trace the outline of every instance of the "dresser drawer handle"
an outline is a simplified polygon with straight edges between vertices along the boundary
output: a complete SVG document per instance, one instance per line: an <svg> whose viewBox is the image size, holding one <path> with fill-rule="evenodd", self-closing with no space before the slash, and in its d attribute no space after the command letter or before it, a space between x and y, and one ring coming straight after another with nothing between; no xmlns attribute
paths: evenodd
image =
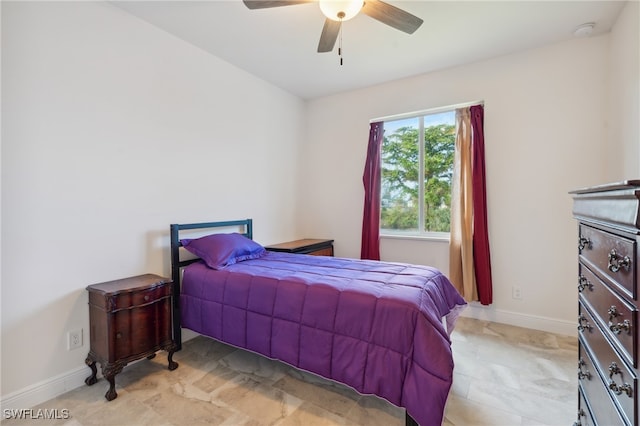
<svg viewBox="0 0 640 426"><path fill-rule="evenodd" d="M591 249L592 245L591 240L588 238L580 236L578 240L578 246L580 252L586 248Z"/></svg>
<svg viewBox="0 0 640 426"><path fill-rule="evenodd" d="M623 331L627 331L627 334L631 334L631 324L629 320L625 320L621 323L618 323L614 324L611 322L609 322L609 327L611 331L615 334L619 334Z"/></svg>
<svg viewBox="0 0 640 426"><path fill-rule="evenodd" d="M144 297L144 301L146 302L149 301L150 297L149 295L145 295Z"/></svg>
<svg viewBox="0 0 640 426"><path fill-rule="evenodd" d="M610 330L616 334L620 334L623 331L627 331L627 333L631 333L631 324L629 320L625 320L621 322L614 323L614 320L618 317L623 315L617 311L617 307L613 304L607 311L609 315L609 320L608 325Z"/></svg>
<svg viewBox="0 0 640 426"><path fill-rule="evenodd" d="M621 315L617 310L617 307L614 305L612 305L608 310L607 312L609 316L609 321L611 321L617 317Z"/></svg>
<svg viewBox="0 0 640 426"><path fill-rule="evenodd" d="M583 409L579 409L577 413L577 421L573 423L573 426L582 426L581 419L581 417L585 417L586 415L586 414Z"/></svg>
<svg viewBox="0 0 640 426"><path fill-rule="evenodd" d="M622 386L618 386L612 379L609 383L609 387L616 395L620 395L624 392L628 397L632 397L633 392L632 387L630 384L626 383Z"/></svg>
<svg viewBox="0 0 640 426"><path fill-rule="evenodd" d="M609 378L610 376L609 385L609 389L613 391L616 395L620 395L624 392L628 397L632 397L633 393L633 389L631 385L627 383L619 387L616 382L612 379L615 374L620 374L622 377L622 373L616 363L612 362L609 367Z"/></svg>
<svg viewBox="0 0 640 426"><path fill-rule="evenodd" d="M581 292L588 288L591 291L593 291L593 285L585 276L581 275L580 274L578 281L578 291Z"/></svg>
<svg viewBox="0 0 640 426"><path fill-rule="evenodd" d="M589 380L591 379L591 375L589 371L588 370L584 371L583 372L582 367L586 365L585 361L581 357L578 362L578 379L580 380L585 379Z"/></svg>
<svg viewBox="0 0 640 426"><path fill-rule="evenodd" d="M608 269L612 272L618 272L622 268L628 270L631 263L631 259L627 256L622 257L618 255L616 250L612 249L608 255Z"/></svg>
<svg viewBox="0 0 640 426"><path fill-rule="evenodd" d="M122 337L122 333L121 332L117 332L116 334L116 338L119 339L123 338Z"/></svg>
<svg viewBox="0 0 640 426"><path fill-rule="evenodd" d="M578 324L577 329L580 331L585 331L583 330L591 331L592 327L589 323L588 319L582 314L580 314L578 318Z"/></svg>

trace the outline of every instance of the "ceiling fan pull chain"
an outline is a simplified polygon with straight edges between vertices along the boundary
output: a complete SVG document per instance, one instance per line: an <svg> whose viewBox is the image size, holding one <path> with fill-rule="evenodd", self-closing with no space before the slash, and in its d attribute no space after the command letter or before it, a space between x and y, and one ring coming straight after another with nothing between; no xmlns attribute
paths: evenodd
<svg viewBox="0 0 640 426"><path fill-rule="evenodd" d="M340 65L342 66L343 65L342 48L342 33L343 31L342 18L340 18L340 23L341 23L339 31L339 42L338 53L340 61Z"/></svg>

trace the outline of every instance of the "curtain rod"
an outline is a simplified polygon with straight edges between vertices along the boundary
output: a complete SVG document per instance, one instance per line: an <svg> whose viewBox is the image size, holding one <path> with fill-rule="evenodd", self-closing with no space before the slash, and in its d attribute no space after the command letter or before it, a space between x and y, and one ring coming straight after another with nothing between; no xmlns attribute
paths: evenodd
<svg viewBox="0 0 640 426"><path fill-rule="evenodd" d="M448 111L460 108L468 107L479 104L484 105L484 101L479 101L469 102L440 107L434 108L418 111L381 117L370 120L370 123L384 121L389 121L398 120L406 118L410 118L425 115L433 114L445 111Z"/></svg>

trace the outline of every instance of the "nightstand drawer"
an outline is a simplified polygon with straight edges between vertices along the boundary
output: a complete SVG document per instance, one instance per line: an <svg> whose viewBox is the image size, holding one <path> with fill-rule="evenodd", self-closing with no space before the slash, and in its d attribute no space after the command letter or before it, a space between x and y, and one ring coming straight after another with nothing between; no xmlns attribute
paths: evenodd
<svg viewBox="0 0 640 426"><path fill-rule="evenodd" d="M164 278L150 274L135 278L140 278L138 285L132 288L125 288L126 280L119 280L91 286L91 290L89 294L89 304L109 312L121 309L125 309L150 303L165 297L171 296L171 282Z"/></svg>
<svg viewBox="0 0 640 426"><path fill-rule="evenodd" d="M171 297L165 297L150 304L132 308L119 310L113 313L113 334L116 342L110 347L111 351L108 361L113 362L119 359L137 358L142 354L151 350L158 350L165 344L170 343L172 339L171 318Z"/></svg>
<svg viewBox="0 0 640 426"><path fill-rule="evenodd" d="M109 310L116 310L137 307L152 303L164 298L168 298L171 294L172 289L170 283L162 283L154 287L149 289L118 294L109 298Z"/></svg>

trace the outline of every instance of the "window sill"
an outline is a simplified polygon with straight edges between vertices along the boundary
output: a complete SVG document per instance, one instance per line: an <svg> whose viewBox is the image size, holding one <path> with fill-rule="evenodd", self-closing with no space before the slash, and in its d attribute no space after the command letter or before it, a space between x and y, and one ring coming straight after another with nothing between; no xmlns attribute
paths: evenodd
<svg viewBox="0 0 640 426"><path fill-rule="evenodd" d="M449 243L450 239L448 233L443 233L443 235L413 235L391 234L380 234L380 239L389 239L408 240L429 241L436 242Z"/></svg>

